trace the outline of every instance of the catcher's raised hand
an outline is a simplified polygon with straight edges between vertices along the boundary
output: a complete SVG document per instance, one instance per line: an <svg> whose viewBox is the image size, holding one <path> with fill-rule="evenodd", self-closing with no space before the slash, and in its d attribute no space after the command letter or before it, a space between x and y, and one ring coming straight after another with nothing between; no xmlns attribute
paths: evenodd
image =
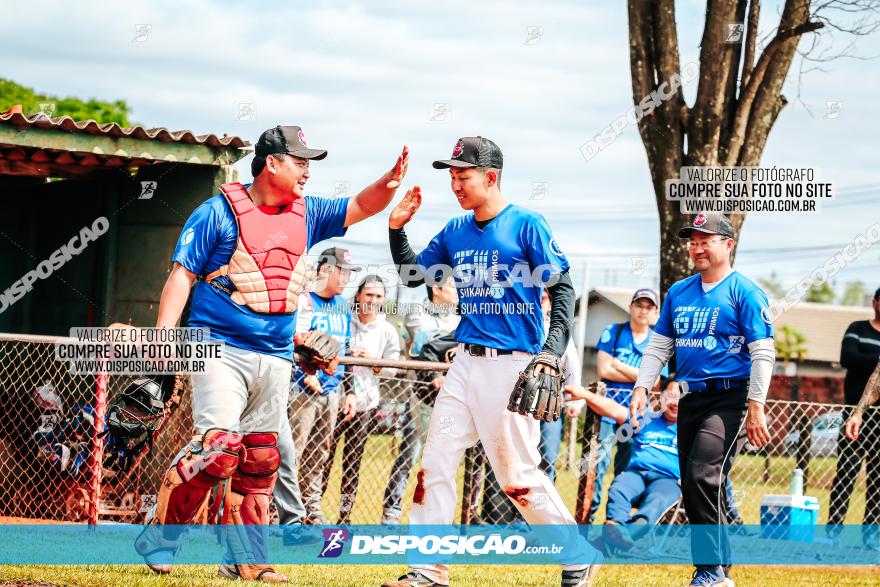
<svg viewBox="0 0 880 587"><path fill-rule="evenodd" d="M405 196L393 209L389 217L389 227L395 229L399 229L406 225L412 218L418 210L422 201L421 194L419 186L415 186L406 192Z"/></svg>
<svg viewBox="0 0 880 587"><path fill-rule="evenodd" d="M386 175L387 182L385 186L389 189L397 189L401 184L402 179L404 178L408 169L409 157L409 150L408 146L404 145L402 152L399 156L394 166Z"/></svg>

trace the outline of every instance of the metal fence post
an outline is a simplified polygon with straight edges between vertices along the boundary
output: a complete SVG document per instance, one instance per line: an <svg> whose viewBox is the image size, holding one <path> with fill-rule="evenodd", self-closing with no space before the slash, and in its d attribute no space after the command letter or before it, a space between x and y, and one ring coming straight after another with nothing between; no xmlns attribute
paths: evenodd
<svg viewBox="0 0 880 587"><path fill-rule="evenodd" d="M89 495L89 506L88 523L91 527L97 524L99 517L101 490L103 456L104 452L104 443L101 437L105 417L108 393L109 376L105 373L98 373L95 379L95 411L90 468L91 476Z"/></svg>

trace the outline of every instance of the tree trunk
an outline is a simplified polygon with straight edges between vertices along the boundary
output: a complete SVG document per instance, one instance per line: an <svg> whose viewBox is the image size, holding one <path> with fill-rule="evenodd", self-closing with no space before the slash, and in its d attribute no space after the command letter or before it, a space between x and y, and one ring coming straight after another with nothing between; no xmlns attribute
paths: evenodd
<svg viewBox="0 0 880 587"><path fill-rule="evenodd" d="M801 35L822 27L822 22L810 22L810 0L786 0L776 33L753 64L758 32L759 0L712 0L708 4L700 50L699 80L696 98L690 109L685 102L680 82L670 97L645 114L639 121L638 127L646 153L660 220L660 284L663 295L673 283L688 276L692 272L685 244L677 237L678 230L691 220L681 213L677 204L665 200L666 181L679 179L681 166L758 165L769 134L780 112L787 102L781 91ZM633 101L638 113L646 97L658 92L662 85L681 79L674 0L628 0L629 42ZM729 42L730 24L743 22L748 18L745 36L738 42ZM732 214L731 219L737 240L745 218L743 214Z"/></svg>

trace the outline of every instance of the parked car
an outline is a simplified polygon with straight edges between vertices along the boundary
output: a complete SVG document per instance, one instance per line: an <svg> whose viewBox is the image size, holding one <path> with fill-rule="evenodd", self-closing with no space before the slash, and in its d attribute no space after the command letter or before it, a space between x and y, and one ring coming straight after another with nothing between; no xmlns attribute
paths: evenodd
<svg viewBox="0 0 880 587"><path fill-rule="evenodd" d="M831 411L816 417L812 422L810 455L814 457L836 456L838 440L844 421L842 411ZM800 431L794 430L783 439L784 450L787 455L795 455L800 439Z"/></svg>

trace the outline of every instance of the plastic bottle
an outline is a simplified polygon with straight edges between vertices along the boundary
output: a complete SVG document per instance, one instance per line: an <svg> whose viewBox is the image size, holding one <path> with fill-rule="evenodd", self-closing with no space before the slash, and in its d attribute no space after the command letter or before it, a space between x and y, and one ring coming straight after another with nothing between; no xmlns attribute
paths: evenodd
<svg viewBox="0 0 880 587"><path fill-rule="evenodd" d="M791 495L796 496L803 496L803 470L799 468L795 468L792 473L791 483L790 490Z"/></svg>

